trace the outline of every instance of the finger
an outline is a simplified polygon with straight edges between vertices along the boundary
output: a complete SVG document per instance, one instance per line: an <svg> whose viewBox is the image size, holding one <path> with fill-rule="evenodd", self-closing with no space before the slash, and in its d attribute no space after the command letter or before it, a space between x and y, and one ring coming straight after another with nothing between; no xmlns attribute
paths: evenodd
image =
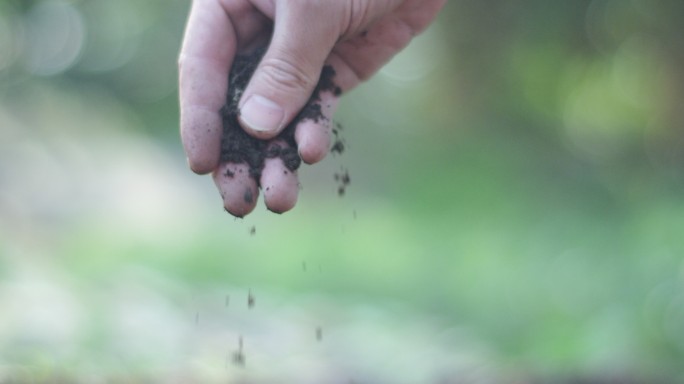
<svg viewBox="0 0 684 384"><path fill-rule="evenodd" d="M330 21L325 15L334 14L342 2L306 2L302 1L292 2L276 2L276 17L272 42L254 74L239 103L241 124L249 133L258 138L265 139L274 137L291 121L306 103L318 81L323 64L340 35L341 27L331 26Z"/></svg>
<svg viewBox="0 0 684 384"><path fill-rule="evenodd" d="M181 122L181 137L190 167L194 171L201 174L208 173L218 166L222 131L222 121L219 111L225 102L228 74L236 49L236 35L227 14L216 0L195 0L192 6L179 59L179 87Z"/></svg>
<svg viewBox="0 0 684 384"><path fill-rule="evenodd" d="M283 213L293 208L297 201L299 189L299 183L296 171L292 171L287 168L280 157L274 157L265 159L260 181L265 203L268 209L276 213Z"/></svg>
<svg viewBox="0 0 684 384"><path fill-rule="evenodd" d="M320 95L321 100L318 103L320 104L322 117L315 120L311 119L305 119L297 125L295 132L295 139L297 143L300 157L306 164L313 164L322 160L328 153L330 149L330 143L333 123L332 118L340 99L331 92L325 92Z"/></svg>
<svg viewBox="0 0 684 384"><path fill-rule="evenodd" d="M347 91L371 77L397 53L407 46L413 37L420 33L432 22L447 0L408 0L393 12L379 19L365 31L336 45L331 54L329 61L334 67L337 73L336 81L342 90Z"/></svg>
<svg viewBox="0 0 684 384"><path fill-rule="evenodd" d="M213 179L223 199L225 210L234 216L240 218L252 212L256 205L258 198L258 187L256 182L249 172L249 167L247 164L223 163L213 172Z"/></svg>

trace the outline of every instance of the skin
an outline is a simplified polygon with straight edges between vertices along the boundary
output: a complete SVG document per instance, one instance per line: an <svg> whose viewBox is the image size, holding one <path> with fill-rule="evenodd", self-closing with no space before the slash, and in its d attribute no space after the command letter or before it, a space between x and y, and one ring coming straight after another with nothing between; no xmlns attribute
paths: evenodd
<svg viewBox="0 0 684 384"><path fill-rule="evenodd" d="M309 99L324 65L332 65L336 72L334 80L344 93L371 76L431 23L447 0L193 0L179 59L179 82L182 140L190 168L198 174L212 173L227 211L241 218L255 209L258 193L256 181L250 179L244 164L219 164L222 121L219 112L225 102L229 70L237 53L249 51L273 38L266 53L239 102L241 126L252 136L266 140L274 138L297 114ZM303 121L296 127L295 136L301 158L306 163L313 164L323 159L329 152L332 116L338 104L339 98L330 93L321 95L324 118L320 122ZM280 213L287 211L296 205L299 186L296 172L289 172L278 158L266 160L260 182L268 210ZM254 194L252 199L244 198L247 190Z"/></svg>

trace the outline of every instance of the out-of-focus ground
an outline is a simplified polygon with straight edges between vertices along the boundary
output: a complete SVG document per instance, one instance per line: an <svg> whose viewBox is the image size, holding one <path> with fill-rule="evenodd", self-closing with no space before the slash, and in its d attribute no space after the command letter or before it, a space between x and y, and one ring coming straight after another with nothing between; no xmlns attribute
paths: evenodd
<svg viewBox="0 0 684 384"><path fill-rule="evenodd" d="M684 383L684 75L684 2L673 0L580 0L571 2L480 0L450 1L436 24L370 82L346 96L338 114L348 146L346 153L300 171L303 187L296 210L279 217L260 208L243 221L225 214L210 179L189 173L179 142L175 64L188 1L82 0L0 0L0 383L83 382L390 383ZM338 197L333 174L347 168L353 181L343 198Z"/></svg>

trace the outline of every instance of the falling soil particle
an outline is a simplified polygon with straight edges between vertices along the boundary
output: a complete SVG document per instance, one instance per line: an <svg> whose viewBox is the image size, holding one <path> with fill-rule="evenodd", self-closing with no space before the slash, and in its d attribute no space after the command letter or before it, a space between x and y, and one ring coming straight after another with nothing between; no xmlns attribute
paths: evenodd
<svg viewBox="0 0 684 384"><path fill-rule="evenodd" d="M233 352L232 356L232 360L233 364L237 366L244 367L246 363L246 358L243 349L243 341L241 336L239 339L239 346L237 351Z"/></svg>
<svg viewBox="0 0 684 384"><path fill-rule="evenodd" d="M254 307L255 305L255 298L251 291L249 291L248 296L248 308L250 309Z"/></svg>
<svg viewBox="0 0 684 384"><path fill-rule="evenodd" d="M322 327L317 327L316 330L316 340L320 342L323 338L323 332Z"/></svg>
<svg viewBox="0 0 684 384"><path fill-rule="evenodd" d="M347 188L351 182L348 170L342 168L339 172L334 174L334 180L338 183L338 187L337 192L339 196L344 196Z"/></svg>
<svg viewBox="0 0 684 384"><path fill-rule="evenodd" d="M327 64L322 70L320 79L311 97L305 106L289 125L273 140L261 140L248 135L241 127L238 121L239 111L238 104L244 91L266 50L261 47L250 54L236 56L229 75L229 83L226 103L221 110L223 121L223 133L221 145L221 163L246 163L249 167L249 172L258 184L265 159L279 157L290 171L295 171L302 164L294 137L295 128L299 122L306 120L312 120L316 122L326 118L322 112L320 96L322 92L331 92L338 97L342 91L334 82L335 70ZM284 144L274 144L280 141Z"/></svg>
<svg viewBox="0 0 684 384"><path fill-rule="evenodd" d="M225 300L225 306L228 307L230 302L230 296L228 295L226 295Z"/></svg>
<svg viewBox="0 0 684 384"><path fill-rule="evenodd" d="M250 235L253 236L256 234L256 230L255 226L252 226L250 229Z"/></svg>
<svg viewBox="0 0 684 384"><path fill-rule="evenodd" d="M341 136L341 132L343 128L342 124L336 123L332 131L334 136L333 144L330 150L332 154L337 154L341 155L345 151L346 147L346 142Z"/></svg>
<svg viewBox="0 0 684 384"><path fill-rule="evenodd" d="M232 356L232 360L233 364L237 366L244 367L245 365L245 356L243 352L241 351L235 351Z"/></svg>

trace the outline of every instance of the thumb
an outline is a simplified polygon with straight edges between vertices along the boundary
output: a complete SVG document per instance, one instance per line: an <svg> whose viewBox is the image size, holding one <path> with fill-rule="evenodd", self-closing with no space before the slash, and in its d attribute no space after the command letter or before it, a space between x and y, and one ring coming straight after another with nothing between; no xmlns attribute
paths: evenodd
<svg viewBox="0 0 684 384"><path fill-rule="evenodd" d="M340 2L285 1L276 3L274 31L271 43L242 96L239 105L239 119L242 126L251 135L261 139L268 139L277 135L286 125L290 123L307 102L317 83L324 63L341 33L342 28L330 20L335 20L336 8Z"/></svg>

